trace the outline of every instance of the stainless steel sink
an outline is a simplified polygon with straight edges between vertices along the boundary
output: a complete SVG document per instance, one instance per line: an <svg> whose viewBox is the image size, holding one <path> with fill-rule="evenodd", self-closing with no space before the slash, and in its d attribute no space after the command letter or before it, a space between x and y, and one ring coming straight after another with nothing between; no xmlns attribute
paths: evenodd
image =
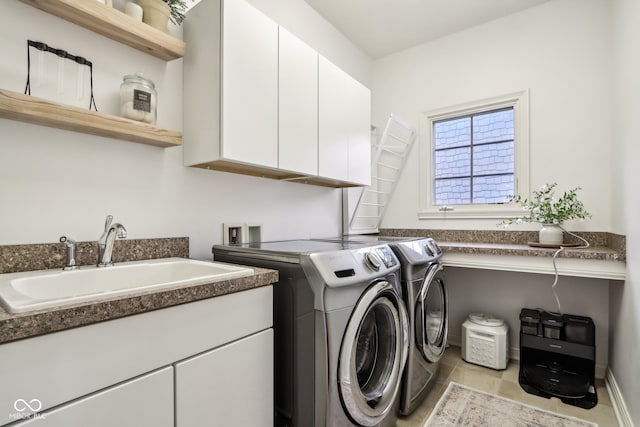
<svg viewBox="0 0 640 427"><path fill-rule="evenodd" d="M49 270L4 274L0 274L0 303L9 313L19 313L46 308L68 305L90 300L178 286L190 285L200 282L212 281L252 275L253 269L214 262L192 260L180 258L166 258L153 260L119 263L113 267L101 268L86 266L74 271Z"/></svg>

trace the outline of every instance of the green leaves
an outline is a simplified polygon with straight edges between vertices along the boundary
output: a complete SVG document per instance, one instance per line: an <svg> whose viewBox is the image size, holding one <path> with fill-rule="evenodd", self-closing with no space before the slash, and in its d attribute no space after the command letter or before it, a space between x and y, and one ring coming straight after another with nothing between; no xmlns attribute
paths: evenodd
<svg viewBox="0 0 640 427"><path fill-rule="evenodd" d="M539 190L533 191L533 195L530 200L517 194L511 198L511 202L520 204L528 214L518 217L512 218L502 221L499 225L507 226L513 224L517 224L525 222L537 222L549 224L558 224L570 220L591 218L591 214L585 210L583 203L577 197L577 191L582 188L578 187L566 192L557 200L554 195L554 190L558 183L544 184Z"/></svg>
<svg viewBox="0 0 640 427"><path fill-rule="evenodd" d="M162 0L170 6L171 14L170 19L174 24L179 25L183 22L187 8L186 0Z"/></svg>

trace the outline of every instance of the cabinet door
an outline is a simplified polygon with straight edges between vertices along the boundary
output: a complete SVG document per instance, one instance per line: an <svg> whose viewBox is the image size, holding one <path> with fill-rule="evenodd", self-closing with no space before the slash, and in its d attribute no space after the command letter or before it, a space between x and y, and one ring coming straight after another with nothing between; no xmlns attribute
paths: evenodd
<svg viewBox="0 0 640 427"><path fill-rule="evenodd" d="M279 77L279 168L310 175L318 175L318 53L280 26Z"/></svg>
<svg viewBox="0 0 640 427"><path fill-rule="evenodd" d="M346 93L349 87L346 74L327 59L320 57L319 62L319 176L347 181L348 177L348 142L347 133L348 113L347 106L349 102Z"/></svg>
<svg viewBox="0 0 640 427"><path fill-rule="evenodd" d="M17 424L16 427L28 426L49 427L88 426L95 427L170 427L174 426L173 379L173 370L170 366L163 369L107 389L41 414L37 417ZM37 398L37 396L30 396L28 400L33 405L38 404L30 397ZM22 409L22 405L18 403L15 407ZM15 417L19 418L19 411Z"/></svg>
<svg viewBox="0 0 640 427"><path fill-rule="evenodd" d="M226 426L251 427L273 426L274 415L273 392L273 330L269 329L197 356L175 365L176 373L176 427Z"/></svg>
<svg viewBox="0 0 640 427"><path fill-rule="evenodd" d="M370 90L355 80L351 80L350 95L348 133L349 158L348 175L348 181L355 184L364 185L371 185L371 179L371 101Z"/></svg>
<svg viewBox="0 0 640 427"><path fill-rule="evenodd" d="M370 136L370 91L342 70L323 57L319 57L319 175L325 177L336 179L362 185L368 185L370 181L370 165L371 159Z"/></svg>
<svg viewBox="0 0 640 427"><path fill-rule="evenodd" d="M222 141L221 154L224 158L252 164L276 168L278 160L278 119L277 115L278 99L278 25L244 0L225 0L223 5L222 56L222 122L221 127Z"/></svg>

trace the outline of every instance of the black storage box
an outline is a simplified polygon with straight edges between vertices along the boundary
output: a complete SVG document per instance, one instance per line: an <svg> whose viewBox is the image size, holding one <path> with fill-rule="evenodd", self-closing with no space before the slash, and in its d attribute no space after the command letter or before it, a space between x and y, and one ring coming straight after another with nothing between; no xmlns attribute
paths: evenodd
<svg viewBox="0 0 640 427"><path fill-rule="evenodd" d="M591 318L587 317L566 314L564 317L565 328L564 329L565 337L566 341L576 343L588 345L594 345L595 341L595 326Z"/></svg>
<svg viewBox="0 0 640 427"><path fill-rule="evenodd" d="M538 310L526 309L522 309L520 314L521 328L522 333L532 335L541 335L540 313Z"/></svg>
<svg viewBox="0 0 640 427"><path fill-rule="evenodd" d="M588 409L594 407L598 402L595 384L595 327L592 318L568 314L562 315L523 308L520 314L521 325L520 336L520 360L519 383L526 392L546 398L557 397L564 403ZM540 317L539 322L535 322L537 313Z"/></svg>
<svg viewBox="0 0 640 427"><path fill-rule="evenodd" d="M531 385L556 396L574 399L583 398L588 394L591 382L589 367L573 358L560 355L551 355L541 352L536 355L535 360L531 358L523 364L522 370L524 379Z"/></svg>
<svg viewBox="0 0 640 427"><path fill-rule="evenodd" d="M541 312L540 317L543 329L543 335L545 338L558 339L562 339L562 331L564 324L564 319L562 315L548 312Z"/></svg>

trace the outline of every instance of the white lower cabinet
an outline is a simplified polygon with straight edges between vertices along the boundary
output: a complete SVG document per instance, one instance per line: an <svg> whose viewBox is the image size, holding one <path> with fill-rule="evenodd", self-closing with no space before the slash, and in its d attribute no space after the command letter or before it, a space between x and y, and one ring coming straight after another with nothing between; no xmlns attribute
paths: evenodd
<svg viewBox="0 0 640 427"><path fill-rule="evenodd" d="M273 401L272 397L273 381L273 330L267 330L176 364L176 427L222 426L227 427L239 426L265 427L273 425ZM241 369L231 369L232 366L241 366Z"/></svg>
<svg viewBox="0 0 640 427"><path fill-rule="evenodd" d="M0 345L0 426L9 425L55 427L167 427L175 425L177 414L179 426L273 426L273 329L272 286L258 288L226 295L12 342ZM35 413L35 418L26 420Z"/></svg>
<svg viewBox="0 0 640 427"><path fill-rule="evenodd" d="M174 418L173 389L173 367L167 367L162 369L96 393L68 404L63 405L55 409L41 413L37 417L17 424L16 426L61 427L80 426L103 427L133 427L150 426L159 427L172 427ZM32 406L38 405L39 400L30 399L28 403ZM14 402L19 410L23 407L21 402ZM14 407L16 419L21 413Z"/></svg>

